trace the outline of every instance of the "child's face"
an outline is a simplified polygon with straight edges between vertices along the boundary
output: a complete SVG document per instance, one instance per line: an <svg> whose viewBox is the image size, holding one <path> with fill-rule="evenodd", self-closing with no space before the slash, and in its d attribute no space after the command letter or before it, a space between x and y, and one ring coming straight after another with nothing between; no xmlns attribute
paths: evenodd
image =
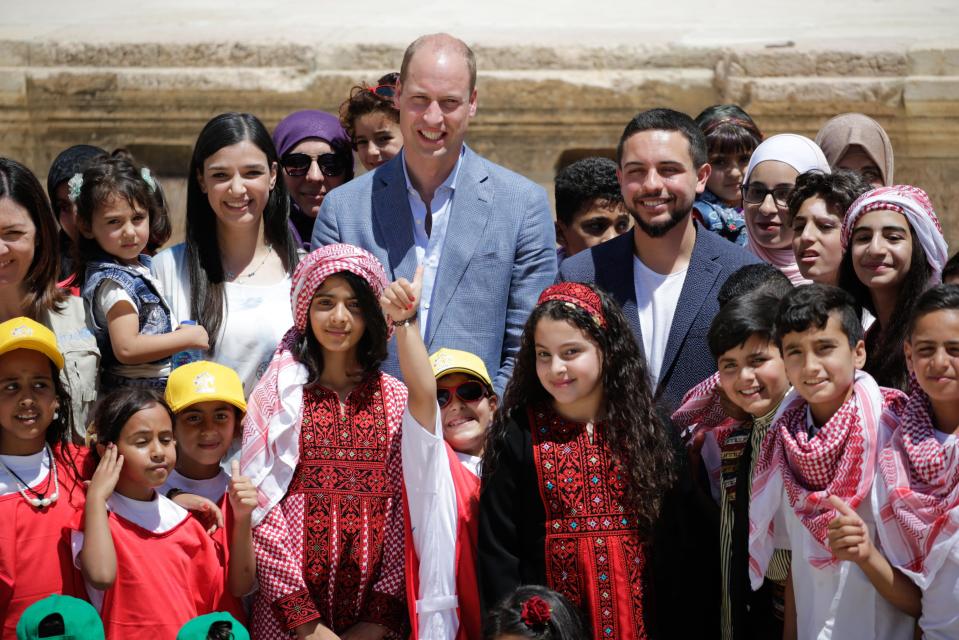
<svg viewBox="0 0 959 640"><path fill-rule="evenodd" d="M264 211L277 178L277 165L269 162L265 153L251 141L246 140L221 148L204 161L202 170L197 177L199 189L206 195L219 224L231 226L259 226Z"/></svg>
<svg viewBox="0 0 959 640"><path fill-rule="evenodd" d="M133 207L125 198L114 197L97 207L93 215L90 228L83 231L85 236L95 240L104 251L124 263L135 263L149 241L150 229L149 215L144 209Z"/></svg>
<svg viewBox="0 0 959 640"><path fill-rule="evenodd" d="M562 415L570 419L582 421L595 419L602 405L603 398L602 371L603 358L598 346L589 339L585 333L567 320L555 320L545 317L537 323L534 333L536 365L536 373L545 390L553 397L556 410Z"/></svg>
<svg viewBox="0 0 959 640"><path fill-rule="evenodd" d="M358 157L366 170L369 171L391 159L397 155L403 146L403 138L399 127L399 123L381 111L377 110L357 117L354 122L354 146Z"/></svg>
<svg viewBox="0 0 959 640"><path fill-rule="evenodd" d="M898 212L889 210L876 210L865 213L857 220L851 236L850 248L854 270L859 280L870 290L875 289L898 288L908 273L911 265L913 240L911 231L904 215Z"/></svg>
<svg viewBox="0 0 959 640"><path fill-rule="evenodd" d="M160 404L153 404L139 411L129 418L117 438L118 453L123 456L123 463L116 489L121 495L140 500L150 500L154 489L164 484L176 461L176 450L173 426L166 410Z"/></svg>
<svg viewBox="0 0 959 640"><path fill-rule="evenodd" d="M210 469L216 469L227 452L234 438L237 417L235 406L221 401L208 401L193 404L176 414L174 429L178 450L178 465L182 467L186 463L191 467L204 467Z"/></svg>
<svg viewBox="0 0 959 640"><path fill-rule="evenodd" d="M917 320L911 338L904 343L905 354L910 370L914 372L920 386L934 403L949 403L955 406L959 401L959 311L950 309L931 312L924 315Z"/></svg>
<svg viewBox="0 0 959 640"><path fill-rule="evenodd" d="M581 251L611 239L631 229L631 218L624 206L599 203L594 199L580 212L576 214L568 225L562 222L557 222L557 242L565 248L567 256L571 256Z"/></svg>
<svg viewBox="0 0 959 640"><path fill-rule="evenodd" d="M46 432L59 405L55 390L51 362L45 355L31 349L16 349L0 356L0 455L27 455L35 453L42 449Z"/></svg>
<svg viewBox="0 0 959 640"><path fill-rule="evenodd" d="M726 203L735 206L740 206L742 198L741 193L742 182L751 156L750 152L730 154L710 154L709 160L712 170L706 185L708 189Z"/></svg>
<svg viewBox="0 0 959 640"><path fill-rule="evenodd" d="M727 351L720 356L717 362L720 384L728 399L745 412L755 417L763 416L777 406L787 391L789 386L782 357L776 344L762 336L753 334L744 343Z"/></svg>
<svg viewBox="0 0 959 640"><path fill-rule="evenodd" d="M787 202L778 202L771 193L767 193L762 202L756 203L744 202L744 215L750 240L767 249L780 249L789 247L792 240L792 230L786 223L786 216L788 212ZM767 160L756 165L750 176L749 185L763 186L766 190L783 189L790 189L794 186L798 172L791 166L778 160Z"/></svg>
<svg viewBox="0 0 959 640"><path fill-rule="evenodd" d="M333 275L326 279L316 291L309 310L311 330L325 352L355 354L357 346L365 330L365 319L359 302L354 291L345 278L339 275Z"/></svg>
<svg viewBox="0 0 959 640"><path fill-rule="evenodd" d="M837 312L831 312L824 328L811 327L803 332L788 332L782 339L782 353L788 380L802 397L809 403L812 413L818 424L823 424L834 414L850 395L856 370L864 365L866 357L865 347L862 339L850 348L848 337L844 332Z"/></svg>
<svg viewBox="0 0 959 640"><path fill-rule="evenodd" d="M456 452L477 456L482 454L485 442L486 432L497 407L496 396L485 391L483 396L474 401L464 401L454 390L465 383L474 383L486 387L484 383L473 377L462 373L451 373L437 380L438 390L448 390L450 397L449 403L441 407L441 416L444 438Z"/></svg>
<svg viewBox="0 0 959 640"><path fill-rule="evenodd" d="M842 219L831 213L825 200L819 197L811 197L804 201L791 221L791 226L793 234L792 247L800 271L804 277L818 283L834 285L838 282L838 276L843 254L841 242L841 233Z"/></svg>

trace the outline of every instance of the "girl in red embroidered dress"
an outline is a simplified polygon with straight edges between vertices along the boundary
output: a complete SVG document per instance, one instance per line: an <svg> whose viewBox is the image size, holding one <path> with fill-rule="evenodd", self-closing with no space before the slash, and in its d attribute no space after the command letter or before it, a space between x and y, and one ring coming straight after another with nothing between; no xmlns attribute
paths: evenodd
<svg viewBox="0 0 959 640"><path fill-rule="evenodd" d="M401 638L407 629L403 564L402 476L400 450L400 425L407 394L404 384L378 370L387 352L388 327L378 300L387 281L381 265L371 254L349 245L328 245L308 255L293 274L292 300L294 327L287 333L248 402L240 470L257 486L258 504L253 515L259 593L252 610L252 635L260 640L285 638L332 639Z"/></svg>
<svg viewBox="0 0 959 640"><path fill-rule="evenodd" d="M654 561L651 551L663 538L667 498L680 474L676 466L685 456L675 454L679 443L672 429L654 410L645 363L623 315L608 296L584 284L565 283L546 288L526 325L513 376L493 424L484 459L479 548L483 596L490 607L522 584L544 584L564 595L585 613L589 637L624 640L657 636L668 624L675 633L677 620L663 610L675 595L665 583L655 585L660 597L653 601L648 585L666 550L665 544ZM699 546L708 550L708 527L701 527ZM706 584L687 574L683 580L694 585ZM670 571L683 573L683 566L674 564ZM684 597L701 601L689 590Z"/></svg>

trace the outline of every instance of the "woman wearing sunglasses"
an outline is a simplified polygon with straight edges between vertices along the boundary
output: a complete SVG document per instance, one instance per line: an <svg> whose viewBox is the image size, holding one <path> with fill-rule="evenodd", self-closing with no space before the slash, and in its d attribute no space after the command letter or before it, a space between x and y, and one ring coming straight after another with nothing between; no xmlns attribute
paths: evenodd
<svg viewBox="0 0 959 640"><path fill-rule="evenodd" d="M794 285L807 284L811 282L802 276L791 246L793 233L788 219L788 201L799 174L815 169L827 174L831 171L822 151L811 139L795 134L786 133L772 136L761 143L754 151L747 167L742 186L743 208L748 236L747 249L764 261L780 269Z"/></svg>
<svg viewBox="0 0 959 640"><path fill-rule="evenodd" d="M325 195L334 188L352 179L354 166L350 140L336 116L319 110L302 110L289 115L278 124L273 135L282 168L283 179L291 200L290 217L290 227L300 246L307 248L315 220Z"/></svg>
<svg viewBox="0 0 959 640"><path fill-rule="evenodd" d="M392 283L384 292L380 303L396 330L397 355L409 392L403 419L402 459L407 511L406 554L407 599L413 631L410 637L428 640L480 640L482 628L476 568L478 530L481 456L486 442L486 432L498 404L484 361L472 353L443 347L429 358L416 319L422 287L422 267L418 268L412 284L404 279Z"/></svg>
<svg viewBox="0 0 959 640"><path fill-rule="evenodd" d="M396 156L403 147L403 136L399 126L399 113L394 103L395 87L399 77L398 73L394 72L382 76L375 87L354 86L348 99L340 107L340 121L352 140L352 145L365 169L370 171Z"/></svg>

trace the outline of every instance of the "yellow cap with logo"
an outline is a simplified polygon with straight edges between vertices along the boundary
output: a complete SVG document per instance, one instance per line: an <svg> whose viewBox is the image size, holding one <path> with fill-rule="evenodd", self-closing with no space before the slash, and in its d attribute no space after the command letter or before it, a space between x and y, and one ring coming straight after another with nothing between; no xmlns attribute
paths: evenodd
<svg viewBox="0 0 959 640"><path fill-rule="evenodd" d="M30 349L41 353L46 356L61 370L64 365L64 359L58 348L55 334L45 326L29 318L23 317L16 317L0 324L0 355L18 349Z"/></svg>
<svg viewBox="0 0 959 640"><path fill-rule="evenodd" d="M492 382L483 360L474 354L465 351L447 348L441 348L430 357L430 362L435 378L439 379L443 376L454 373L461 373L473 376L485 383L488 387L492 388Z"/></svg>
<svg viewBox="0 0 959 640"><path fill-rule="evenodd" d="M165 392L165 400L175 414L194 404L211 401L222 401L233 405L245 412L246 406L242 383L238 375L233 369L217 363L208 361L196 361L176 368L170 373Z"/></svg>

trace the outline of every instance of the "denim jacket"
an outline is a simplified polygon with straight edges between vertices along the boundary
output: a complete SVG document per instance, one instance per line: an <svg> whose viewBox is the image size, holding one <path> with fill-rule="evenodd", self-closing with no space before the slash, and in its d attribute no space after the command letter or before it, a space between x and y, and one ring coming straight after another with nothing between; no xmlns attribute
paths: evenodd
<svg viewBox="0 0 959 640"><path fill-rule="evenodd" d="M139 334L157 335L172 332L171 312L168 305L154 285L134 268L119 263L110 256L104 255L90 263L86 266L86 280L82 290L82 296L87 306L91 326L101 353L102 367L108 371L119 363L114 354L107 327L98 325L94 308L97 289L106 279L118 283L135 302L139 318ZM151 257L141 254L138 259L146 268L151 268ZM157 360L152 364L162 364L169 360L169 357Z"/></svg>
<svg viewBox="0 0 959 640"><path fill-rule="evenodd" d="M736 208L727 206L712 192L706 189L695 201L693 206L704 227L741 246L745 246L747 241L747 235L745 227L745 219L742 211Z"/></svg>

